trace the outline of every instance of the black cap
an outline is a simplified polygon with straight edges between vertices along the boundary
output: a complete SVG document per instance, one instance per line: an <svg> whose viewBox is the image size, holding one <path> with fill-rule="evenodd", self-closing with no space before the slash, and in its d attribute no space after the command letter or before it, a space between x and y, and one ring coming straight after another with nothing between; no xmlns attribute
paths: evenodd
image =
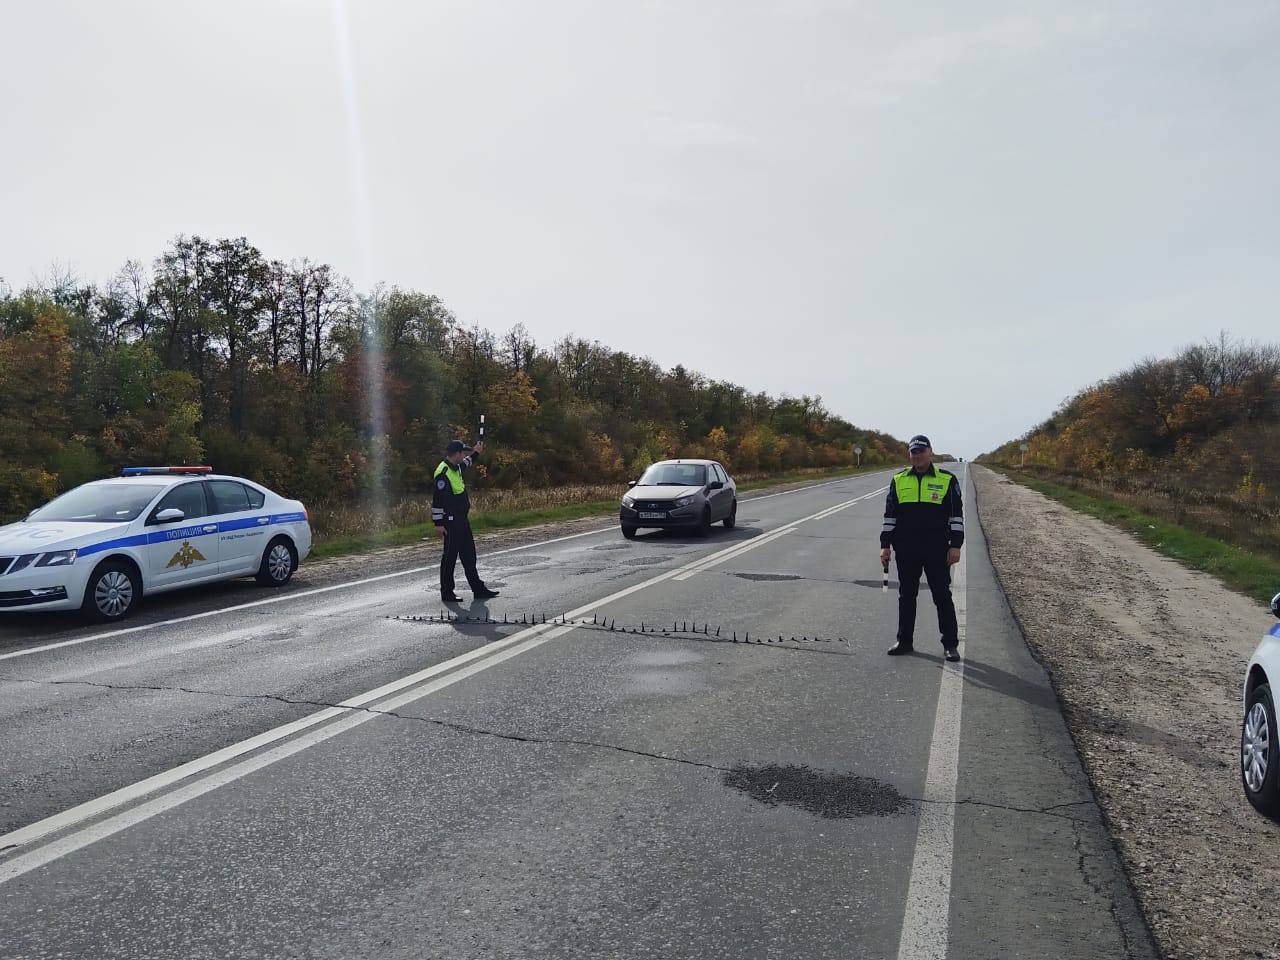
<svg viewBox="0 0 1280 960"><path fill-rule="evenodd" d="M462 440L455 439L448 442L446 449L446 455L451 455L459 452L470 451L472 448L466 445Z"/></svg>
<svg viewBox="0 0 1280 960"><path fill-rule="evenodd" d="M928 437L924 435L914 435L908 442L908 447L910 451L914 451L918 449L931 448L931 443Z"/></svg>

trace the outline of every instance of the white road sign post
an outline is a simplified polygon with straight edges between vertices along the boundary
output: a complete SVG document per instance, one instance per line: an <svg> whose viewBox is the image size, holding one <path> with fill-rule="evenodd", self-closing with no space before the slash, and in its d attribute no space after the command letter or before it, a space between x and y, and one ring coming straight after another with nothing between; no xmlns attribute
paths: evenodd
<svg viewBox="0 0 1280 960"><path fill-rule="evenodd" d="M1028 444L1022 443L1018 445L1021 452L1020 468L1025 466L1025 454L1028 448Z"/></svg>
<svg viewBox="0 0 1280 960"><path fill-rule="evenodd" d="M855 445L853 449L857 458L857 464L860 468L861 462L861 456L863 452L863 448L859 445Z"/></svg>

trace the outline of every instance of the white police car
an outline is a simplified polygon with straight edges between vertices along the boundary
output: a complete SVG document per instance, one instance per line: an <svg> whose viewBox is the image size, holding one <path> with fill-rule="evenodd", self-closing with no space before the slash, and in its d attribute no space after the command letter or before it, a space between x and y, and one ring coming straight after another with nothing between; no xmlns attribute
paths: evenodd
<svg viewBox="0 0 1280 960"><path fill-rule="evenodd" d="M214 475L209 467L125 467L121 476L82 484L32 512L24 521L0 527L0 611L80 609L93 620L114 621L129 615L142 596L206 582L255 575L262 584L277 586L287 583L312 545L306 507L242 478Z"/></svg>
<svg viewBox="0 0 1280 960"><path fill-rule="evenodd" d="M1243 788L1248 799L1258 810L1280 821L1280 741L1278 737L1275 685L1280 684L1280 623L1272 626L1255 651L1249 663L1244 689L1244 716L1241 735L1241 771ZM1271 602L1271 611L1280 619L1280 593Z"/></svg>

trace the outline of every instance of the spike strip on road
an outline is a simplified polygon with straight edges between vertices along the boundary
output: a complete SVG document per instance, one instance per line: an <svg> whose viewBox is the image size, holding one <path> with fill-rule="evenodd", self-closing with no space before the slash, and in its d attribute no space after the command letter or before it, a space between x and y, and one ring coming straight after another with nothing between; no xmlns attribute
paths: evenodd
<svg viewBox="0 0 1280 960"><path fill-rule="evenodd" d="M848 638L804 635L779 636L752 639L748 630L740 639L735 629L727 637L721 624L713 629L709 622L700 625L695 622L674 621L671 629L651 627L642 622L638 625L618 624L617 620L608 618L570 619L561 616L553 620L553 624L592 632L674 639L689 639L707 642L759 645L797 643L849 643ZM504 618L454 615L446 613L442 615L409 615L387 616L388 620L436 625L441 624L467 624L485 626L508 626L521 624Z"/></svg>

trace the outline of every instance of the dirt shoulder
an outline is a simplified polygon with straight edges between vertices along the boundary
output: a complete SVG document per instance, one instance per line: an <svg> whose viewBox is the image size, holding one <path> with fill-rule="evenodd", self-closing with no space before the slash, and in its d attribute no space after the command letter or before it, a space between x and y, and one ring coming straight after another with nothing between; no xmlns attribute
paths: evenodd
<svg viewBox="0 0 1280 960"><path fill-rule="evenodd" d="M1244 668L1271 619L1266 610L1211 578L1160 556L1126 534L975 465L978 510L995 569L1032 652L1047 669L1101 808L1158 942L1169 958L1280 958L1280 928L1274 899L1280 884L1280 827L1257 814L1242 795L1237 754Z"/></svg>

